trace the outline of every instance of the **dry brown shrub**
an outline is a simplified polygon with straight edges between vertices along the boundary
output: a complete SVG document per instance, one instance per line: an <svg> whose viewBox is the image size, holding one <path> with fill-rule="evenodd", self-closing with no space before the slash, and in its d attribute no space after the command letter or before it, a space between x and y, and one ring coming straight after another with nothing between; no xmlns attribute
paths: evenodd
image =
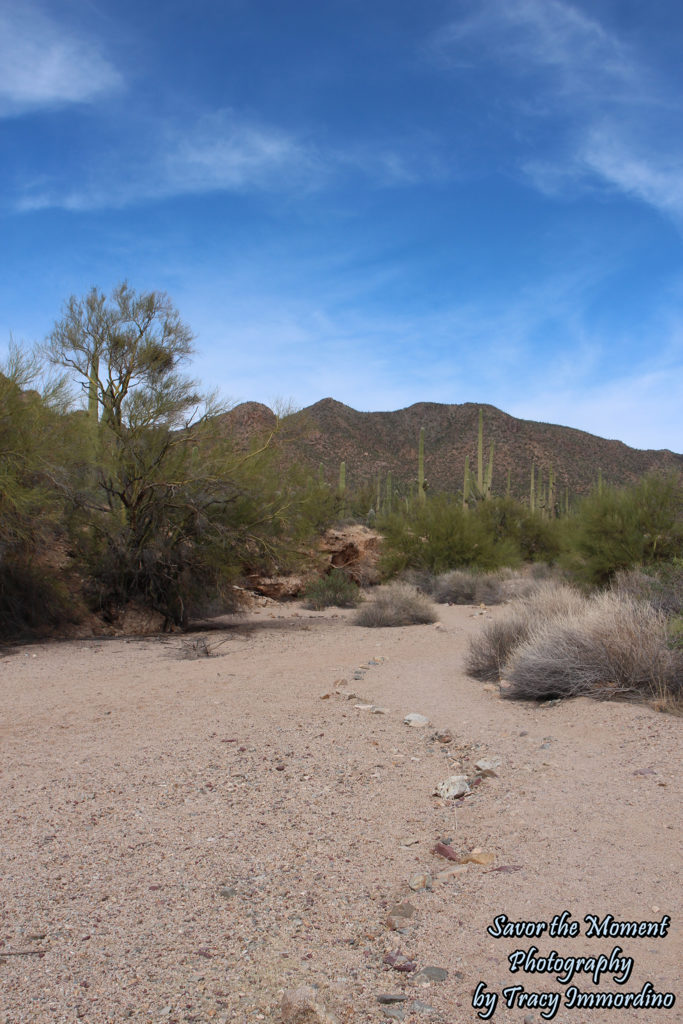
<svg viewBox="0 0 683 1024"><path fill-rule="evenodd" d="M586 599L584 608L534 624L526 640L514 651L505 673L510 686L505 692L506 697L539 700L553 697L586 695L600 699L658 697L666 695L677 701L683 687L683 655L668 646L666 617L650 605L636 599L609 592Z"/></svg>
<svg viewBox="0 0 683 1024"><path fill-rule="evenodd" d="M471 640L466 660L466 672L475 678L493 681L497 681L514 651L525 642L536 625L546 620L566 616L581 609L586 601L579 593L566 585L550 581L533 582L533 588L528 595L514 600L503 615L486 623L481 633Z"/></svg>
<svg viewBox="0 0 683 1024"><path fill-rule="evenodd" d="M389 627L419 624L428 624L436 622L438 617L432 604L426 597L408 584L395 583L379 589L375 597L360 608L354 619L355 624L367 627Z"/></svg>

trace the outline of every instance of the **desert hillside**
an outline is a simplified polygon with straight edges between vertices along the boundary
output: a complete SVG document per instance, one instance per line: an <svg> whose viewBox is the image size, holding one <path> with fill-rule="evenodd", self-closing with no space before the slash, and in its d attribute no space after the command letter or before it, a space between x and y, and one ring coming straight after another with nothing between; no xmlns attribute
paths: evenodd
<svg viewBox="0 0 683 1024"><path fill-rule="evenodd" d="M488 459L490 443L494 441L493 492L505 494L509 470L512 494L522 499L528 495L532 463L547 479L550 469L554 472L557 495L563 495L566 487L575 497L589 492L600 472L604 481L620 486L632 483L651 470L682 470L683 455L666 450L648 451L633 449L618 441L601 438L573 428L515 418L490 405L418 403L395 412L360 412L328 397L288 418L286 428L293 439L287 450L288 459L298 459L317 472L321 463L329 483L337 480L340 462L345 460L347 484L353 488L376 481L378 473L384 478L391 471L395 483L407 487L417 476L419 429L425 429L425 475L430 491L456 492L462 488L466 456L476 472L479 408L483 409L484 460ZM258 403L246 403L235 408L225 420L243 437L273 424L273 412Z"/></svg>

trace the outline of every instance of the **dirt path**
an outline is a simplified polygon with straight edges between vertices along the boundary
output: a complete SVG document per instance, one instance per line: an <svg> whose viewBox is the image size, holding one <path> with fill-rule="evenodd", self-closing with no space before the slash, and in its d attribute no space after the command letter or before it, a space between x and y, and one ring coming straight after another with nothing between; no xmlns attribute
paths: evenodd
<svg viewBox="0 0 683 1024"><path fill-rule="evenodd" d="M472 992L498 993L494 1022L541 1022L540 994L560 993L557 1024L669 1024L683 1019L683 993L671 1009L584 1009L564 1005L571 992L639 992L648 981L656 992L677 994L681 956L680 811L681 721L641 707L578 700L545 706L507 702L464 675L461 662L468 638L483 622L470 608L442 608L441 626L369 631L349 624L347 613L309 613L291 605L260 610L235 629L207 635L213 656L187 659L188 638L88 641L32 646L0 659L2 770L0 776L0 954L0 975L0 1021L7 1024L138 1022L278 1022L283 991L310 984L339 1023L397 1019L464 1024L477 1019ZM631 957L633 973L624 984L613 984L615 965L596 984L585 970L563 985L552 973L509 972L509 955L536 946L540 955ZM577 937L494 937L486 931L496 918L549 923L566 909L581 926ZM477 847L496 856L490 865L472 864L429 890L410 891L409 877L444 870L451 863L431 852L437 840L447 841L461 857ZM472 774L479 758L498 759L501 766L459 803L433 797L435 784L453 773ZM588 937L586 915L625 921L672 922L665 936ZM397 932L385 924L392 905L405 900L416 909ZM522 985L530 1005L506 1007L501 990ZM409 711L427 715L434 727L413 730L401 722ZM398 953L417 965L415 971L397 971L383 960ZM359 699L324 695L342 678ZM408 997L391 1005L377 1002L383 992ZM445 980L421 974L425 966L445 969ZM387 709L382 715L354 707L365 702ZM442 744L434 733L448 728L454 740Z"/></svg>

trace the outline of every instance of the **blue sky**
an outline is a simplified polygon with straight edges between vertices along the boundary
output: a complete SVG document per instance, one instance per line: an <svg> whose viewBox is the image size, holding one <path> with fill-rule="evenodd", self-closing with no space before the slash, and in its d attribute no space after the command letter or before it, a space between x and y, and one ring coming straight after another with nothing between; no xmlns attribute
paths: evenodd
<svg viewBox="0 0 683 1024"><path fill-rule="evenodd" d="M679 0L590 0L287 0L43 0L0 0L0 359L10 340L44 340L68 296L127 281L138 290L166 290L198 337L192 374L232 400L284 401L302 407L329 395L360 410L394 410L419 401L491 403L514 415L576 427L638 447L683 450L683 13Z"/></svg>

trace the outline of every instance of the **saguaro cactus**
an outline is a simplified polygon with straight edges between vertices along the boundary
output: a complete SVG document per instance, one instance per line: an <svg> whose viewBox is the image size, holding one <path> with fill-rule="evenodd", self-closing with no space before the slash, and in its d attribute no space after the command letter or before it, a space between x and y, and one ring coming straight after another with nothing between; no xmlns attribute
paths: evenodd
<svg viewBox="0 0 683 1024"><path fill-rule="evenodd" d="M418 500L422 505L426 500L426 495L424 469L424 427L421 426L419 438L418 461Z"/></svg>
<svg viewBox="0 0 683 1024"><path fill-rule="evenodd" d="M488 459L484 490L484 498L488 500L491 498L492 486L493 464L494 452L494 442L492 439L490 446L489 461Z"/></svg>
<svg viewBox="0 0 683 1024"><path fill-rule="evenodd" d="M480 497L484 492L483 463L483 411L480 407L479 411L478 430L478 452L477 475L477 487Z"/></svg>
<svg viewBox="0 0 683 1024"><path fill-rule="evenodd" d="M340 463L338 492L340 499L340 513L343 518L345 514L345 503L346 481L346 465L344 460Z"/></svg>

